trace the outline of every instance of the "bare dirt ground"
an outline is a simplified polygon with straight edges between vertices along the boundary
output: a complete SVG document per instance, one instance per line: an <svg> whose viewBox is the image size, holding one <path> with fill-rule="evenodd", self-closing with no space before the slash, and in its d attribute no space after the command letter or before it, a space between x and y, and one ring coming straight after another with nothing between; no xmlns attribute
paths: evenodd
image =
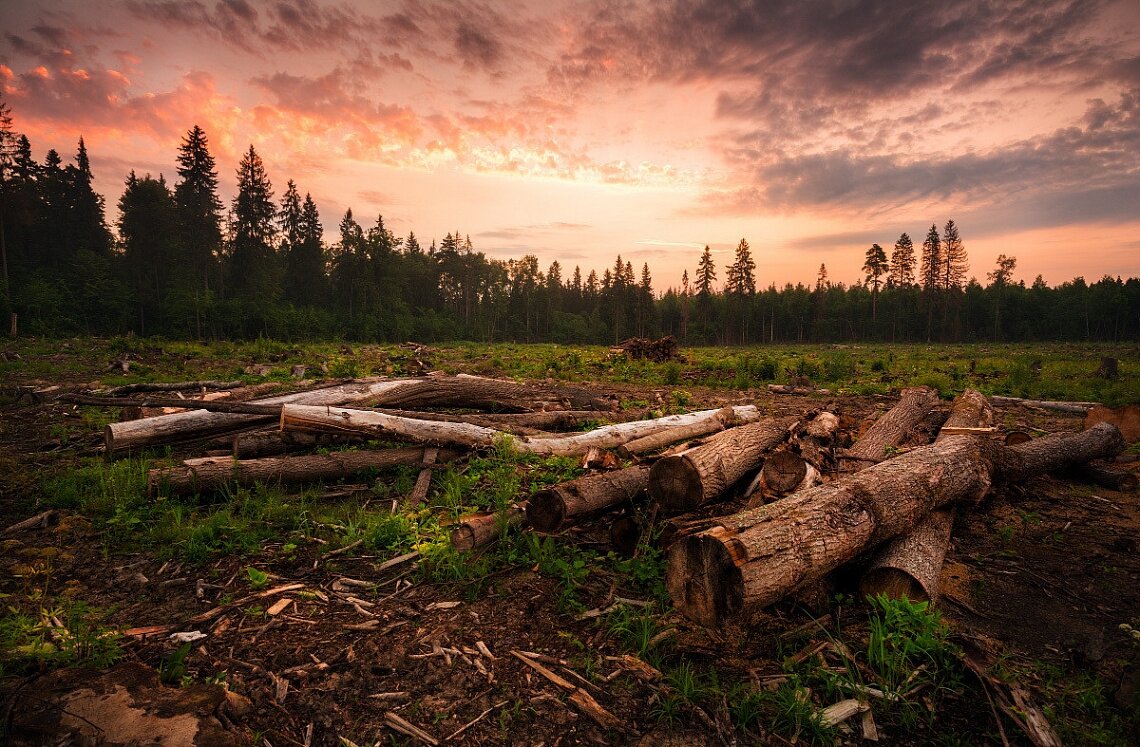
<svg viewBox="0 0 1140 747"><path fill-rule="evenodd" d="M0 537L0 594L28 595L37 566L50 565L51 593L111 612L106 625L137 631L123 638L125 657L111 668L19 672L0 682L0 719L10 744L134 744L162 735L161 744L355 745L441 741L454 744L790 744L793 740L769 723L733 724L728 698L736 682L763 688L785 674L784 659L836 636L856 647L866 629L867 611L840 574L826 595L783 601L744 624L721 631L706 631L667 611L657 625L670 642L662 664L715 670L718 682L699 699L670 714L668 684L629 653L605 615L584 619L558 610L559 582L528 567L508 567L477 583L454 585L423 582L410 564L383 565L392 558L350 554L318 560L319 548L265 544L256 558L223 555L201 566L161 559L153 552L107 555L93 523L67 511L57 524ZM939 607L957 635L996 643L999 672L1020 683L1067 734L1093 735L1106 714L1136 719L1137 647L1118 626L1140 616L1140 497L1046 476L987 498L982 505L958 513ZM43 478L99 446L96 434L59 441L52 427L75 416L73 406L23 401L0 405L0 529L39 511ZM959 692L939 700L937 718L912 722L879 716L879 741L888 744L1000 744L999 721L979 680L964 673ZM782 414L829 408L853 428L891 398L778 396L691 388L693 408L752 402ZM202 632L183 662L187 687L160 685L157 672L177 648L166 631L149 637L139 630L151 625ZM1078 430L1081 419L1020 407L998 408L998 422L1008 429ZM605 609L616 596L628 596L619 579L593 573L580 594L587 609ZM571 532L561 540L606 552L608 523L600 521ZM254 561L271 573L265 597L249 601L244 571ZM669 396L669 388L605 387L622 398L653 402ZM584 692L618 720L602 725L573 702ZM524 651L566 683L561 687L511 653ZM49 383L78 387L98 373L80 370ZM367 580L354 602L344 602L345 579ZM391 713L431 736L401 735ZM1010 743L1028 743L1012 723L1001 716ZM1106 728L1103 743L1119 743L1119 732ZM860 742L858 725L841 742ZM827 635L810 626L819 618Z"/></svg>

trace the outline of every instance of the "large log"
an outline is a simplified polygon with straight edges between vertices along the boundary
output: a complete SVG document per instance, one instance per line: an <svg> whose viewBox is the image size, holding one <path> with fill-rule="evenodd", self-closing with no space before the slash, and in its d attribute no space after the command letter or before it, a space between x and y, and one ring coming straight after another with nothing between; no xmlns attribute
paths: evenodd
<svg viewBox="0 0 1140 747"><path fill-rule="evenodd" d="M264 398L243 404L247 406L274 406L271 414L240 414L198 410L111 424L105 429L105 450L109 454L128 449L182 441L239 430L254 425L273 422L277 417L277 408L285 403L313 405L331 405L362 401L420 381L415 379L399 379L391 380L367 379L340 385Z"/></svg>
<svg viewBox="0 0 1140 747"><path fill-rule="evenodd" d="M669 552L665 582L677 608L694 621L717 627L743 610L767 606L809 580L814 580L856 557L861 552L910 530L930 512L945 505L981 499L994 480L1016 480L1122 451L1125 443L1115 427L1104 423L1082 433L1046 438L1011 448L968 437L957 437L916 449L830 483L762 507L718 518L714 527L675 542Z"/></svg>
<svg viewBox="0 0 1140 747"><path fill-rule="evenodd" d="M903 390L895 406L878 418L848 451L844 456L849 462L849 468L857 470L874 463L882 461L889 457L888 451L892 447L897 447L928 414L938 401L938 393L927 387L914 387Z"/></svg>
<svg viewBox="0 0 1140 747"><path fill-rule="evenodd" d="M821 482L823 472L831 466L832 460L830 449L840 424L839 418L831 412L824 411L817 414L801 427L795 428L788 445L765 459L758 478L756 487L764 490L753 498L753 502L757 504L763 500L765 494L781 496L794 491L807 489Z"/></svg>
<svg viewBox="0 0 1140 747"><path fill-rule="evenodd" d="M374 411L329 407L321 407L287 404L281 409L281 430L340 433L357 433L375 437L397 437L438 445L453 445L483 449L504 440L520 452L551 456L582 456L592 447L602 449L614 448L634 439L672 428L718 417L719 410L708 410L643 421L634 421L604 426L587 432L556 436L533 436L517 437L500 430L466 423L435 422L414 418L402 418ZM755 406L739 406L734 408L735 417L742 422L752 422L760 416Z"/></svg>
<svg viewBox="0 0 1140 747"><path fill-rule="evenodd" d="M955 513L953 506L934 510L913 529L887 542L876 553L860 582L860 592L863 597L884 594L893 598L905 598L915 601L936 601L939 593L941 570L950 539ZM993 410L985 396L975 390L967 390L955 400L948 418L935 442L943 442L952 438L967 439L980 437L967 435L951 435L949 430L957 428L983 428L993 423Z"/></svg>
<svg viewBox="0 0 1140 747"><path fill-rule="evenodd" d="M716 499L747 473L760 467L765 454L787 438L790 430L798 420L793 417L769 417L750 424L727 430L709 442L678 455L664 458L654 464L649 475L649 493L652 500L665 509L675 512L688 511Z"/></svg>
<svg viewBox="0 0 1140 747"><path fill-rule="evenodd" d="M251 459L282 455L287 453L323 447L337 447L362 442L364 437L348 435L314 434L258 430L234 435L228 442L233 457L237 459Z"/></svg>
<svg viewBox="0 0 1140 747"><path fill-rule="evenodd" d="M622 456L629 457L656 451L662 448L679 442L701 437L716 433L733 424L735 416L732 407L726 407L719 411L716 417L672 429L667 430L631 441L618 448Z"/></svg>
<svg viewBox="0 0 1140 747"><path fill-rule="evenodd" d="M587 518L597 515L632 500L645 489L649 470L647 466L636 466L625 469L586 476L538 491L532 495L526 504L526 518L529 525L538 531L551 533L560 531Z"/></svg>
<svg viewBox="0 0 1140 747"><path fill-rule="evenodd" d="M432 376L396 390L383 393L374 398L375 407L399 407L409 409L418 409L428 407L457 407L525 412L537 410L566 410L575 407L586 409L599 409L599 399L579 388L536 386L512 381L461 374L453 377Z"/></svg>
<svg viewBox="0 0 1140 747"><path fill-rule="evenodd" d="M421 465L424 461L424 448L402 448L376 451L345 451L290 457L278 457L239 461L229 457L211 457L187 460L178 466L152 469L148 473L148 491L152 496L162 492L169 494L207 493L228 485L250 486L259 483L292 483L342 478L365 470L402 465Z"/></svg>
<svg viewBox="0 0 1140 747"><path fill-rule="evenodd" d="M1115 468L1099 463L1090 463L1079 465L1063 474L1077 480L1113 490L1124 492L1130 492L1140 487L1140 480L1135 473Z"/></svg>

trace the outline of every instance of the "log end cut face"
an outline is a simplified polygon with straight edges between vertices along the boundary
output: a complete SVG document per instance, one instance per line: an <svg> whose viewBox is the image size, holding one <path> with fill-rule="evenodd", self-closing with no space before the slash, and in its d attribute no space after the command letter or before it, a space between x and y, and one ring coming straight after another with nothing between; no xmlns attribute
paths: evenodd
<svg viewBox="0 0 1140 747"><path fill-rule="evenodd" d="M743 581L741 573L725 544L711 536L695 535L674 544L669 553L666 574L666 587L675 605L686 617L706 627L719 628L743 609Z"/></svg>
<svg viewBox="0 0 1140 747"><path fill-rule="evenodd" d="M873 569L867 572L861 580L859 585L860 595L866 597L884 595L892 599L906 599L912 602L930 602L930 597L923 584L907 571L897 568L884 567Z"/></svg>
<svg viewBox="0 0 1140 747"><path fill-rule="evenodd" d="M567 519L565 502L555 489L547 489L536 492L527 502L525 511L527 524L539 532L550 533L559 531Z"/></svg>
<svg viewBox="0 0 1140 747"><path fill-rule="evenodd" d="M680 512L692 510L701 504L703 495L702 477L697 468L683 454L664 458L656 462L651 469L648 482L651 499L656 503L671 512Z"/></svg>

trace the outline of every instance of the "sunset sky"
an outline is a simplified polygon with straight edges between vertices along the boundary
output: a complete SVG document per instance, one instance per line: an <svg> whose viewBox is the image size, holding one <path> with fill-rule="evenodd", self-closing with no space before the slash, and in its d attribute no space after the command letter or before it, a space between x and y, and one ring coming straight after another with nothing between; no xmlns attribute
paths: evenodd
<svg viewBox="0 0 1140 747"><path fill-rule="evenodd" d="M741 236L753 246L758 284L813 281L822 262L833 281L855 282L871 242L889 249L904 230L919 244L931 224L956 220L970 257L970 273L983 281L999 253L1016 255L1018 280L1140 275L1140 3L1134 0L952 2L650 0L563 2L216 0L0 0L0 82L17 131L28 134L37 160L51 147L70 159L82 134L111 218L129 170L176 178L174 160L181 137L196 123L207 131L228 205L239 155L252 143L264 159L278 198L290 177L317 201L330 243L346 207L367 227L379 212L398 235L414 230L424 246L457 229L493 258L537 254L543 269L552 261L601 272L619 253L638 269L648 261L659 291L693 274L701 247L713 247L721 280Z"/></svg>

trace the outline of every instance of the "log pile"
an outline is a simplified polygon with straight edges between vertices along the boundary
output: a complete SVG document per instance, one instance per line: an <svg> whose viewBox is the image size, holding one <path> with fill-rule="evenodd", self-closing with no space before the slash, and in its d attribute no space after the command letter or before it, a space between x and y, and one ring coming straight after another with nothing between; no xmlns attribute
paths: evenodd
<svg viewBox="0 0 1140 747"><path fill-rule="evenodd" d="M176 399L181 411L107 426L106 453L198 439L212 455L150 470L147 486L152 495L222 492L234 486L336 480L399 464L420 470L404 505L427 504L433 470L464 458L472 450L508 448L519 454L586 458L587 475L517 497L500 512L464 516L450 527L454 549L468 552L518 530L561 534L609 513L622 511L617 521L603 523L620 552L652 535L667 552L666 586L678 611L699 624L715 627L739 620L850 563L863 564L862 591L935 600L956 511L976 504L993 488L1053 472L1123 489L1135 489L1135 478L1093 460L1112 458L1125 447L1118 428L1103 421L1082 432L1007 439L996 429L990 400L970 390L956 399L937 439L927 445L939 397L929 388L908 389L853 441L838 414L822 407L795 415L772 416L749 404L623 422L609 407L610 400L587 390L464 376L434 375L420 378L359 380L241 402L205 398L206 388L223 389L227 382L194 382L203 399ZM145 398L72 396L74 402L142 407L173 402L150 396L148 388L125 391ZM618 420L580 432L583 422ZM169 385L152 391L179 392L193 389ZM667 523L645 532L658 519Z"/></svg>
<svg viewBox="0 0 1140 747"><path fill-rule="evenodd" d="M629 338L610 349L613 354L623 354L634 360L646 360L659 363L683 359L679 352L678 344L673 336L669 335L656 340L652 340L645 338Z"/></svg>

